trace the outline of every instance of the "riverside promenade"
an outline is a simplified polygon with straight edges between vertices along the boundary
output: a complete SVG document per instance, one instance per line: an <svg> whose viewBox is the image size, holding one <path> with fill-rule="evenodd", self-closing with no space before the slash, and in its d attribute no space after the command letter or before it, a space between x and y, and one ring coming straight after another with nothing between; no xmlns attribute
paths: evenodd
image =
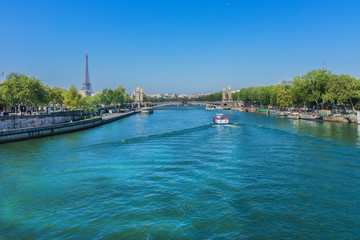
<svg viewBox="0 0 360 240"><path fill-rule="evenodd" d="M25 140L42 137L50 136L72 132L86 129L91 128L105 124L113 122L118 120L135 114L141 112L137 110L132 112L120 113L108 114L101 117L98 117L76 121L71 121L63 123L46 125L36 127L15 129L10 130L0 131L0 144L5 143L16 141Z"/></svg>

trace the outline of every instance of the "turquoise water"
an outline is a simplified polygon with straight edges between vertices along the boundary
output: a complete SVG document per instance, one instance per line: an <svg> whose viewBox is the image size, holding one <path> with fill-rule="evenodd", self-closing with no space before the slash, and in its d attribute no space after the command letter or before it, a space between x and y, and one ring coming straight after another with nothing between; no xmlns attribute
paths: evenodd
<svg viewBox="0 0 360 240"><path fill-rule="evenodd" d="M153 115L135 115L110 124L88 130L50 137L0 145L0 239L325 239L354 239L360 237L360 126L348 124L291 120L259 114L224 111L235 124L231 126L214 126L210 123L215 112L191 108L180 108L176 110L155 111Z"/></svg>

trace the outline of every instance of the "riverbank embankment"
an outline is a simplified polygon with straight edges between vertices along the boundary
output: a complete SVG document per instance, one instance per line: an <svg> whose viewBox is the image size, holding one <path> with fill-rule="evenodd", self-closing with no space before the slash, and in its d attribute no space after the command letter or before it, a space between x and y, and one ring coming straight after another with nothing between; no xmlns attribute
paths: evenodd
<svg viewBox="0 0 360 240"><path fill-rule="evenodd" d="M67 122L81 120L83 117L82 111L68 111L66 112L55 112L50 114L32 115L18 115L4 116L0 116L0 130L14 130L19 129L39 127Z"/></svg>
<svg viewBox="0 0 360 240"><path fill-rule="evenodd" d="M16 141L25 140L42 137L50 136L72 132L86 129L91 128L112 122L130 116L139 112L140 111L131 111L133 112L121 113L109 114L102 117L96 117L91 119L76 121L72 121L63 123L46 125L41 126L37 127L25 128L0 131L0 143L6 143Z"/></svg>
<svg viewBox="0 0 360 240"><path fill-rule="evenodd" d="M247 112L254 113L263 114L280 117L287 117L293 119L303 119L301 115L307 115L305 116L312 115L322 117L321 121L335 122L344 123L351 123L360 124L360 111L356 114L326 114L326 115L313 112L297 112L276 110L272 114L270 109L265 109L243 108L232 108L232 110L243 112ZM294 113L299 115L296 117L291 117ZM309 119L304 119L307 120Z"/></svg>

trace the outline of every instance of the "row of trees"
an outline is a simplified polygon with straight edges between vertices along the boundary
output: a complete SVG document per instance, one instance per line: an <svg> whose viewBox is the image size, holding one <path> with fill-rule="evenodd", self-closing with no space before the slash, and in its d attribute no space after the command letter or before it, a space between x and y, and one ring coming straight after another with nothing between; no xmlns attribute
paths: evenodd
<svg viewBox="0 0 360 240"><path fill-rule="evenodd" d="M218 93L209 94L201 96L198 97L193 100L198 101L222 101L222 92L216 92Z"/></svg>
<svg viewBox="0 0 360 240"><path fill-rule="evenodd" d="M63 109L65 107L70 110L82 109L86 110L101 105L109 106L113 104L120 106L132 101L125 92L125 88L121 87L121 86L113 90L106 88L101 92L91 96L82 97L74 86L71 86L69 90L64 89L57 87L52 87L42 84L40 80L33 77L27 77L26 75L17 73L10 73L0 85L0 106L6 107L7 106L12 106L15 112L20 111L20 106L23 106L33 111L37 111L40 106L57 105Z"/></svg>
<svg viewBox="0 0 360 240"><path fill-rule="evenodd" d="M360 81L348 75L336 75L327 70L313 70L302 76L298 76L294 77L292 85L279 85L256 87L243 88L238 92L232 94L232 99L237 100L244 101L246 105L253 105L261 107L267 107L270 105L276 107L287 107L294 106L313 107L319 109L329 109L334 105L348 105L356 109L360 109ZM200 101L222 101L222 92L218 92L210 95L202 96L196 99Z"/></svg>
<svg viewBox="0 0 360 240"><path fill-rule="evenodd" d="M97 106L101 104L102 104L106 107L108 107L112 104L117 106L121 106L127 103L132 101L132 99L127 95L125 91L126 89L121 86L120 86L114 90L106 88L102 90L103 91L92 96L87 96L86 98L86 102L91 106Z"/></svg>

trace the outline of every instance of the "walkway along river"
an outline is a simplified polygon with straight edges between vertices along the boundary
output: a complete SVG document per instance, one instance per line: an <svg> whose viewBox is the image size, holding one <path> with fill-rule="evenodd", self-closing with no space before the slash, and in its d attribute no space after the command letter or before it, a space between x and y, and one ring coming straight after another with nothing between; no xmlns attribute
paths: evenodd
<svg viewBox="0 0 360 240"><path fill-rule="evenodd" d="M0 239L210 239L357 239L360 233L359 211L360 191L360 126L353 124L340 124L328 122L294 121L286 119L232 111L225 112L234 126L215 126L210 123L216 111L193 110L188 112L179 107L179 111L157 111L150 115L137 114L121 120L84 131L0 145Z"/></svg>

